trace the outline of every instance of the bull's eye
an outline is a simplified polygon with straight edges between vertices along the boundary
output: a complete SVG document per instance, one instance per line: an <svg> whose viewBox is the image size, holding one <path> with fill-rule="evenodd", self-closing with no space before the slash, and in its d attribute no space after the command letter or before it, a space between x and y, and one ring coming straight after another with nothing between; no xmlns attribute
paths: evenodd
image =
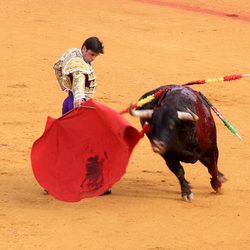
<svg viewBox="0 0 250 250"><path fill-rule="evenodd" d="M167 129L173 131L175 129L176 125L174 121L173 120L169 120L169 122L165 125L167 125Z"/></svg>
<svg viewBox="0 0 250 250"><path fill-rule="evenodd" d="M172 124L170 124L169 127L170 130L174 130L174 125Z"/></svg>

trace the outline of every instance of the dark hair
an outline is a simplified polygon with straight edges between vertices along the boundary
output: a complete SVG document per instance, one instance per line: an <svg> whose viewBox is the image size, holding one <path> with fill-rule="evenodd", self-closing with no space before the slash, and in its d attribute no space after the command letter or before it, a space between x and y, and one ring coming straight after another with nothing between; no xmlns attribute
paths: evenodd
<svg viewBox="0 0 250 250"><path fill-rule="evenodd" d="M87 50L91 50L94 51L94 52L99 54L99 53L103 54L104 52L104 47L101 41L96 37L91 37L87 39L83 42L82 48L85 46Z"/></svg>

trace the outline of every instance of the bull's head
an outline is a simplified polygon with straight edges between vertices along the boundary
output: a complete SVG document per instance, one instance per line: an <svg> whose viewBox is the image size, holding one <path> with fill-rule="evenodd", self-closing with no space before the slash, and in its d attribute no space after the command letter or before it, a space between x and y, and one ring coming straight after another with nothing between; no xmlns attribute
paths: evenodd
<svg viewBox="0 0 250 250"><path fill-rule="evenodd" d="M187 111L174 111L170 109L163 108L159 108L154 110L134 110L130 107L129 112L132 116L140 118L142 120L150 120L151 133L150 133L149 137L153 151L162 155L168 150L171 150L172 145L178 145L179 141L179 137L178 130L180 125L182 121L196 122L200 118L188 108Z"/></svg>

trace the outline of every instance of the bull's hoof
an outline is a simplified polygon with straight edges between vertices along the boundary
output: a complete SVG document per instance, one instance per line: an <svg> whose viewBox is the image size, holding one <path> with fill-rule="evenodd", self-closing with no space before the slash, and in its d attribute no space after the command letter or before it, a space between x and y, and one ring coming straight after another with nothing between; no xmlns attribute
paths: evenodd
<svg viewBox="0 0 250 250"><path fill-rule="evenodd" d="M222 181L220 177L214 178L213 176L210 181L210 183L213 189L217 192L218 192L222 185Z"/></svg>
<svg viewBox="0 0 250 250"><path fill-rule="evenodd" d="M194 200L194 196L193 193L188 194L190 195L184 194L186 195L182 195L182 200L188 202L192 202Z"/></svg>
<svg viewBox="0 0 250 250"><path fill-rule="evenodd" d="M222 174L220 173L219 172L218 177L222 183L224 183L229 180Z"/></svg>

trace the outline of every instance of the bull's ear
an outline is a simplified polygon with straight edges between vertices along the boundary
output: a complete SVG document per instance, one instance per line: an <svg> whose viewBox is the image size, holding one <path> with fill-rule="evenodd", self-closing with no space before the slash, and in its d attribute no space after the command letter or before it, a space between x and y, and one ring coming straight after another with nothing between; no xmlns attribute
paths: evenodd
<svg viewBox="0 0 250 250"><path fill-rule="evenodd" d="M183 120L194 121L194 122L198 120L199 118L197 115L192 112L189 112L177 111L177 115L178 119Z"/></svg>

